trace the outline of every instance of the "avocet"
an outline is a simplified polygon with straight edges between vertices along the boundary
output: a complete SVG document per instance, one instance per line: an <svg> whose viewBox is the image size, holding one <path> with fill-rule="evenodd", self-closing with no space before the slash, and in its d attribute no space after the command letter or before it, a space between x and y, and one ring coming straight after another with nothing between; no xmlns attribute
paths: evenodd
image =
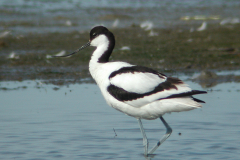
<svg viewBox="0 0 240 160"><path fill-rule="evenodd" d="M187 111L201 107L201 103L205 102L195 98L192 95L207 93L205 91L193 90L186 84L178 78L168 77L157 71L147 67L134 65L124 62L109 62L109 58L115 46L115 39L113 34L105 27L101 26L96 26L90 32L90 39L88 43L69 55L61 56L53 56L56 57L68 57L89 46L97 47L92 54L89 64L89 71L99 87L108 105L123 113L136 118L138 121L143 138L144 151L144 155L153 154L156 149L171 135L172 129L164 119L163 117L164 113ZM159 118L160 118L166 128L166 133L151 150L148 150L149 143L142 124L141 119L153 120Z"/></svg>

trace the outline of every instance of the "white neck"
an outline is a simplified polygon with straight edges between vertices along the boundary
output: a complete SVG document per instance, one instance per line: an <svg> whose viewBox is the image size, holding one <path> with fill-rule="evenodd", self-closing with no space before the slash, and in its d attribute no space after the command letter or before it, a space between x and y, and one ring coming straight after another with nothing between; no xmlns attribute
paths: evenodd
<svg viewBox="0 0 240 160"><path fill-rule="evenodd" d="M100 63L98 62L100 58L108 48L109 42L108 38L106 36L102 35L101 35L95 39L91 42L91 46L95 46L97 47L93 53L90 60L89 65L89 70L92 76L94 76L94 73Z"/></svg>
<svg viewBox="0 0 240 160"><path fill-rule="evenodd" d="M90 60L90 63L97 63L99 59L108 48L108 43L105 43L101 45L96 48L93 53Z"/></svg>
<svg viewBox="0 0 240 160"><path fill-rule="evenodd" d="M104 53L108 48L109 42L108 38L104 35L99 35L98 37L91 41L91 46L93 46L97 47L95 51L93 53L91 57L90 63L91 62L97 62L99 59Z"/></svg>

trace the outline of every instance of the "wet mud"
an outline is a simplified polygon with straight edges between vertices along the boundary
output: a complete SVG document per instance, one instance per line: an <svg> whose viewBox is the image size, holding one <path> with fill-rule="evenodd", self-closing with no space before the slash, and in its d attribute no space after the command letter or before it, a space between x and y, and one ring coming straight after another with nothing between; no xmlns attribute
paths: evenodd
<svg viewBox="0 0 240 160"><path fill-rule="evenodd" d="M132 25L131 27L118 29L114 28L109 29L114 33L116 41L116 45L110 60L113 61L126 61L130 63L151 67L167 75L171 75L177 72L182 73L192 73L206 71L215 72L223 70L236 70L240 69L240 39L238 38L240 34L240 25L229 26L209 25L207 29L203 31L192 31L188 26L180 26L170 29L154 29L150 31L146 31L138 26ZM66 54L72 52L88 42L89 38L89 31L81 32L75 32L67 33L57 33L38 34L14 35L10 34L0 38L0 81L16 80L41 79L49 81L61 81L62 84L69 82L70 83L81 82L83 79L91 77L88 71L88 63L94 48L90 47L69 58L50 58L49 55L54 55L64 50ZM239 82L239 77L233 75L228 78L219 78L219 76L214 76L214 82L225 81L235 81ZM200 83L208 79L203 76L196 81Z"/></svg>

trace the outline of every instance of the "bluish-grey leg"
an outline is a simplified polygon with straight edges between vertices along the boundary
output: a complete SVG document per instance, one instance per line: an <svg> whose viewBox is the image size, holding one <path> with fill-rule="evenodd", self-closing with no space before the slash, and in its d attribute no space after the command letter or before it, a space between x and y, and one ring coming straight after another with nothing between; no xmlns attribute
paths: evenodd
<svg viewBox="0 0 240 160"><path fill-rule="evenodd" d="M148 147L149 143L146 136L144 129L142 124L141 119L138 119L139 127L140 125L140 130L142 134L143 138L144 153L144 155L148 155Z"/></svg>
<svg viewBox="0 0 240 160"><path fill-rule="evenodd" d="M159 140L161 141L157 141L159 142L147 153L149 154L153 154L156 149L171 135L172 131L172 129L171 128L163 118L164 117L160 117L161 122L162 121L166 128L166 134Z"/></svg>

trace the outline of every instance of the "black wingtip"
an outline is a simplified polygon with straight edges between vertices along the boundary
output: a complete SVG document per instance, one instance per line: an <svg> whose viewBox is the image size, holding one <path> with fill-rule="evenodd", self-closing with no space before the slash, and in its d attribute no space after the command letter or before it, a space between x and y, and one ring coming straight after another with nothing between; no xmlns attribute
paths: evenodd
<svg viewBox="0 0 240 160"><path fill-rule="evenodd" d="M192 95L199 94L206 94L208 92L204 91L197 90L193 90L191 91Z"/></svg>
<svg viewBox="0 0 240 160"><path fill-rule="evenodd" d="M206 102L199 99L192 97L194 101L201 103L205 103Z"/></svg>
<svg viewBox="0 0 240 160"><path fill-rule="evenodd" d="M162 99L176 98L190 96L194 99L193 100L197 101L195 102L205 103L205 102L200 100L193 97L191 96L198 94L204 94L208 93L205 91L193 90L191 91L182 93L176 94L171 95L165 98Z"/></svg>
<svg viewBox="0 0 240 160"><path fill-rule="evenodd" d="M192 90L192 95L199 94L205 94L208 92L204 91L196 90ZM205 103L206 102L199 99L192 97L194 101L201 103Z"/></svg>

